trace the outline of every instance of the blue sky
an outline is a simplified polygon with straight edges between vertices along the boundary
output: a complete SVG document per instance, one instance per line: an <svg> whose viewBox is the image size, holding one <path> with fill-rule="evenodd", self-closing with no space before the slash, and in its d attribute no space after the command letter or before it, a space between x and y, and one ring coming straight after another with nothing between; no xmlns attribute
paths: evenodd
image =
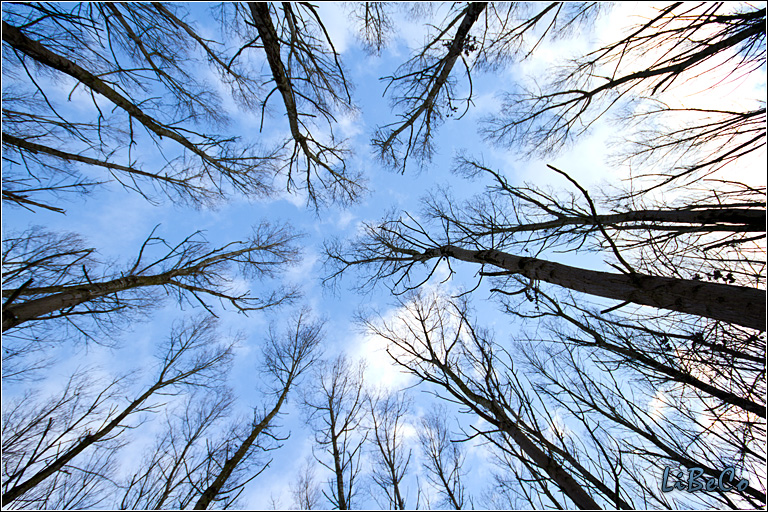
<svg viewBox="0 0 768 512"><path fill-rule="evenodd" d="M634 22L629 15L641 9L634 3L622 4L598 21L594 30L565 41L546 42L530 59L493 73L479 73L474 76L475 105L463 120L445 122L437 136L438 149L435 159L420 173L413 167L401 175L380 167L369 143L375 128L396 118L383 95L385 84L379 77L392 73L424 38L425 28L421 21L399 15L393 40L380 56L369 55L361 48L341 4L321 4L319 11L346 66L349 81L355 84L353 99L359 111L341 121L341 133L354 151L347 167L363 171L369 192L347 209L334 205L316 212L306 206L303 198L282 193L271 199L251 201L235 197L214 209L195 209L168 204L155 205L113 182L87 197L65 201L66 215L45 211L31 212L18 208L3 206L3 231L41 225L52 231L64 230L79 233L108 260L116 259L125 265L157 224L159 234L175 242L200 229L214 247L244 237L251 226L266 218L276 223L287 222L304 235L302 263L286 272L284 281L302 286L304 300L317 316L327 319L324 352L329 357L341 352L369 360L366 376L369 385L398 387L411 382L391 367L379 341L363 333L352 318L362 308L379 311L385 316L395 313L393 300L383 286L363 296L350 289L355 283L353 273L344 278L335 292L322 288L322 243L329 237L350 238L363 222L379 220L390 209L418 212L425 194L437 186L450 186L459 198L482 192L485 181L468 182L449 173L454 155L460 150L484 159L489 166L501 170L514 185L532 180L538 186L566 187L566 181L545 167L549 163L567 171L587 189L617 179L618 171L606 163L610 142L622 130L604 118L576 145L547 160L526 160L509 150L488 145L477 132L478 121L499 108L498 94L516 81L538 75L571 52L580 54L600 40L612 40L621 26ZM57 390L62 380L85 361L119 372L147 365L155 340L164 337L174 318L199 311L188 307L182 313L170 299L144 323L135 324L122 334L120 348L61 346L58 363L37 386L43 390ZM273 465L246 488L242 503L249 508L269 508L273 496L284 508L292 505L288 489L300 462L311 453L312 437L294 396L282 417L283 431L292 435L279 450L271 453ZM253 369L258 363L258 346L270 322L280 323L290 309L245 315L220 309L222 332L241 331L246 338L238 350L231 381L242 411L260 404ZM228 98L224 103L232 108L232 122L227 131L258 140L277 141L288 132L277 94L270 102L272 112L258 134L259 119L252 113L239 111ZM499 338L513 337L519 326L500 313L485 284L473 294L473 304L480 321L495 330ZM484 448L478 446L470 449L467 464L472 469L473 491L478 502L490 469ZM550 254L550 259L595 269L606 268L598 254ZM475 267L456 265L457 273L446 286L450 291L473 287ZM152 443L152 421L129 434L138 441L128 447L132 460L139 446ZM742 99L760 97L766 88L764 80L737 84ZM434 400L425 392L415 392L414 421ZM685 104L688 92L702 93L702 86L678 87L669 96ZM23 391L28 382L3 387L3 400ZM202 27L207 14L204 4L189 8ZM357 507L375 507L367 492L361 492ZM433 20L442 20L448 4L439 4ZM757 177L765 182L763 164L752 166ZM421 471L418 457L412 464L412 476ZM415 482L411 478L409 499L415 499ZM81 108L76 94L70 109ZM64 79L60 91L65 95L69 90ZM324 480L323 468L317 467L317 475ZM465 425L473 418L461 418Z"/></svg>

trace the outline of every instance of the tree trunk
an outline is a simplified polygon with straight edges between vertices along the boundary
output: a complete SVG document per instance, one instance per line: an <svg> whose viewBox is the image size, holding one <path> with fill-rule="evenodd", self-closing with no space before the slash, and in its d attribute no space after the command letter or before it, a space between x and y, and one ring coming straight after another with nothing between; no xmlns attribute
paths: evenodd
<svg viewBox="0 0 768 512"><path fill-rule="evenodd" d="M588 215L558 218L554 220L508 227L494 227L492 231L508 233L530 232L569 226L595 226L599 225L619 230L641 230L695 232L705 231L744 232L766 232L766 217L765 210L761 208L742 208L714 207L701 209L683 210L641 210L593 216ZM678 224L670 226L660 226L656 223ZM635 225L623 225L630 223L639 223Z"/></svg>
<svg viewBox="0 0 768 512"><path fill-rule="evenodd" d="M466 397L465 404L474 410L485 420L496 426L508 435L533 462L537 466L545 471L562 492L568 496L579 509L586 510L600 510L599 506L585 489L553 458L536 445L532 440L528 438L515 421L508 418L499 405L475 393L448 367L437 363L440 369L459 389L461 393L456 395L460 400L462 394Z"/></svg>
<svg viewBox="0 0 768 512"><path fill-rule="evenodd" d="M449 257L473 263L489 264L532 279L546 282L584 293L718 320L758 330L765 331L766 292L760 289L691 280L652 276L641 274L616 274L579 268L529 257L521 257L495 250L472 251L449 245L425 251L421 258Z"/></svg>
<svg viewBox="0 0 768 512"><path fill-rule="evenodd" d="M50 464L22 483L18 484L2 495L2 503L4 507L30 490L61 469L83 451L106 436L113 430L129 415L153 394L166 385L161 381L149 389L137 399L132 402L127 408L106 426L94 434L84 436L80 442L60 456Z"/></svg>
<svg viewBox="0 0 768 512"><path fill-rule="evenodd" d="M348 510L348 504L346 498L344 486L344 479L343 468L341 465L341 457L337 442L336 436L332 432L332 446L334 461L334 467L336 479L336 483L338 498L338 510Z"/></svg>
<svg viewBox="0 0 768 512"><path fill-rule="evenodd" d="M286 384L274 408L254 427L249 435L243 442L233 456L227 460L212 484L206 489L193 507L194 510L206 510L211 503L220 493L232 473L240 463L263 430L267 428L271 422L278 413L287 396L291 383L290 379Z"/></svg>
<svg viewBox="0 0 768 512"><path fill-rule="evenodd" d="M66 308L70 308L103 296L139 287L169 284L171 280L171 276L158 275L154 276L129 276L101 283L85 284L71 287L65 291L30 300L22 303L13 304L3 310L2 327L2 332L28 321Z"/></svg>

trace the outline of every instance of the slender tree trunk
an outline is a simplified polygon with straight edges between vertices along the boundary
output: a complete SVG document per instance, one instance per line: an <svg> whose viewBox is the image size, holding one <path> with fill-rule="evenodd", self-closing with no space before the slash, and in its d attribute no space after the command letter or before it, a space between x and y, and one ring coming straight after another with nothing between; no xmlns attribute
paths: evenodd
<svg viewBox="0 0 768 512"><path fill-rule="evenodd" d="M334 461L334 467L336 475L336 482L338 497L338 506L339 510L348 510L348 504L346 498L344 486L344 479L343 468L341 464L341 457L335 434L333 434L332 442L332 446Z"/></svg>
<svg viewBox="0 0 768 512"><path fill-rule="evenodd" d="M711 468L708 464L691 458L686 454L682 454L672 446L666 443L653 432L641 428L636 425L637 422L629 420L618 414L616 409L609 411L598 405L594 400L586 398L572 390L564 389L577 403L583 404L591 408L610 420L611 420L635 433L663 451L666 456L669 460L687 468L697 467L702 468L706 475L716 478L721 474L722 469ZM750 485L743 491L761 502L765 503L767 495Z"/></svg>
<svg viewBox="0 0 768 512"><path fill-rule="evenodd" d="M13 303L3 309L2 332L30 320L102 297L136 288L155 286L172 286L191 291L217 295L216 290L200 288L178 281L177 278L203 273L209 266L221 261L233 259L254 249L246 248L229 252L216 254L208 258L198 260L191 266L171 269L163 273L152 275L130 275L108 281L67 286L58 286L24 289L20 296L46 294L45 296L19 303ZM12 294L15 290L3 290L3 296Z"/></svg>
<svg viewBox="0 0 768 512"><path fill-rule="evenodd" d="M79 162L100 167L157 180L165 182L171 185L186 187L191 186L182 180L175 179L167 176L145 172L138 169L92 158L59 150L38 144L33 143L28 141L3 132L1 141L32 153L43 153L70 162Z"/></svg>
<svg viewBox="0 0 768 512"><path fill-rule="evenodd" d="M86 449L103 438L120 425L120 423L153 394L167 384L159 382L150 388L103 428L94 434L85 436L74 446L58 457L50 464L25 481L13 487L2 495L2 503L4 507L41 483L50 476L59 471L67 464Z"/></svg>
<svg viewBox="0 0 768 512"><path fill-rule="evenodd" d="M439 257L450 257L467 262L489 264L532 279L546 282L584 293L718 320L762 331L765 327L766 292L760 289L699 281L635 274L616 274L579 268L529 257L521 257L495 250L473 251L449 245L424 251L421 256L423 260ZM413 255L415 259L419 259L419 255Z"/></svg>
<svg viewBox="0 0 768 512"><path fill-rule="evenodd" d="M395 500L395 508L398 510L406 510L405 503L403 498L400 492L399 486L399 482L396 473L393 468L392 474L393 482L393 492Z"/></svg>
<svg viewBox="0 0 768 512"><path fill-rule="evenodd" d="M275 406L258 424L254 426L249 435L243 442L233 456L227 460L212 484L204 491L193 507L194 510L206 510L219 494L225 485L232 473L240 463L258 437L269 425L278 413L285 400L292 382L288 380Z"/></svg>
<svg viewBox="0 0 768 512"><path fill-rule="evenodd" d="M572 501L580 510L599 510L600 508L588 492L553 458L535 444L520 428L517 423L508 418L499 405L475 393L448 367L438 363L438 367L461 391L468 399L464 404L473 409L485 419L505 432L536 465L543 470Z"/></svg>
<svg viewBox="0 0 768 512"><path fill-rule="evenodd" d="M686 372L681 371L657 361L641 352L628 348L608 343L598 337L599 341L595 342L594 346L622 355L668 377L672 380L694 387L728 404L734 405L763 418L766 418L766 407L755 402L706 383ZM570 340L582 344L581 340L569 338Z"/></svg>

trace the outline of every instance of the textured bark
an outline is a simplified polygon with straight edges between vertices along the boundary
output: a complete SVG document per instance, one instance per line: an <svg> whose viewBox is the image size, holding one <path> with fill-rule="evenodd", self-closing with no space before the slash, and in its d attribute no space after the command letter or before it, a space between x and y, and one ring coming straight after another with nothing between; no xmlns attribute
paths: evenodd
<svg viewBox="0 0 768 512"><path fill-rule="evenodd" d="M714 319L758 330L765 331L766 293L760 289L706 282L636 274L616 274L579 268L529 257L521 257L495 250L473 251L449 245L425 251L420 258L425 260L437 257L449 257L468 262L492 265L534 280L538 280L588 294Z"/></svg>
<svg viewBox="0 0 768 512"><path fill-rule="evenodd" d="M531 232L568 226L602 226L620 230L637 229L641 230L695 232L701 231L750 232L766 232L766 214L764 209L754 208L713 208L686 210L640 210L614 214L598 215L594 217L589 215L559 218L554 220L510 227L494 227L493 233ZM656 223L677 224L683 225L661 226Z"/></svg>

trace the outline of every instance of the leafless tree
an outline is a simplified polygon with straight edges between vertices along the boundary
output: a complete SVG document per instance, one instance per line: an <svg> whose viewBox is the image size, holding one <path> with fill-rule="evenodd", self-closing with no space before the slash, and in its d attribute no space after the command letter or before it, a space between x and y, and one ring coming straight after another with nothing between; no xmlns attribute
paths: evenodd
<svg viewBox="0 0 768 512"><path fill-rule="evenodd" d="M262 309L295 299L296 291L278 290L263 298L233 289L231 273L236 264L242 276L258 278L273 275L297 259L296 236L288 227L263 224L255 227L247 241L231 243L212 250L199 231L176 244L169 243L152 232L142 245L135 260L123 272L98 263L93 256L94 249L84 247L80 239L72 234L58 235L38 229L4 239L3 272L3 331L60 318L73 325L76 317L86 315L91 319L108 321L114 312L151 307L157 300L145 290L162 289L181 303L195 301L211 312L203 297L207 295L229 304L242 313Z"/></svg>
<svg viewBox="0 0 768 512"><path fill-rule="evenodd" d="M764 462L764 454L754 448L766 435L758 420L733 409L720 410L702 393L692 393L691 389L679 384L673 386L655 383L653 378L642 378L642 371L631 371L631 365L616 361L602 350L583 350L557 340L550 348L541 347L526 351L533 365L544 379L538 391L543 396L551 397L553 403L614 441L616 453L622 455L627 476L634 478L649 502L669 509L674 501L678 507L690 508L683 498L659 493L658 485L663 467L701 468L707 476L717 477L724 467L735 465L746 475L753 475ZM701 498L710 506L736 508L761 506L765 501L765 486L751 478L749 485L741 492L725 493L716 492ZM632 468L659 468L637 472ZM622 382L632 381L634 386L628 387ZM694 508L706 506L699 502Z"/></svg>
<svg viewBox="0 0 768 512"><path fill-rule="evenodd" d="M345 159L350 151L334 132L338 115L352 114L353 108L350 93L351 86L346 79L340 59L315 6L303 2L294 4L248 3L249 15L241 14L246 24L256 28L257 36L247 43L241 50L258 44L264 50L272 75L274 87L261 103L262 116L270 96L276 91L280 93L288 120L290 136L283 145L289 155L282 167L288 175L288 189L303 188L307 191L308 202L317 206L328 199L349 202L355 199L364 189L361 177L347 169ZM312 133L323 129L330 130L329 140L323 140ZM297 176L302 176L303 184L297 186ZM325 126L319 126L315 119L323 120Z"/></svg>
<svg viewBox="0 0 768 512"><path fill-rule="evenodd" d="M423 465L427 472L427 479L442 497L444 504L452 509L459 510L467 508L472 502L463 479L469 471L465 467L466 454L462 445L451 440L451 434L446 419L448 415L445 406L436 406L422 418L418 436L422 453L425 460Z"/></svg>
<svg viewBox="0 0 768 512"><path fill-rule="evenodd" d="M661 7L653 18L637 25L624 37L570 62L544 86L508 92L501 113L491 119L485 130L486 136L497 142L537 153L549 153L574 140L610 109L631 98L648 96L652 98L673 86L700 77L718 76L719 81L733 79L757 70L765 65L765 8L719 4L687 4L677 2ZM725 165L765 146L765 136L758 127L765 116L764 106L742 112L725 111L718 105L700 105L683 109L653 101L647 108L632 108L631 118L652 120L657 123L673 114L684 112L689 119L682 129L641 131L635 139L631 154L656 161L662 156L661 169L654 170L657 179L654 185L633 191L647 190L687 176L690 182ZM700 154L680 166L670 165L672 153L681 154L691 151ZM702 150L702 143L711 148Z"/></svg>
<svg viewBox="0 0 768 512"><path fill-rule="evenodd" d="M67 495L70 489L56 490L62 485L79 485L87 483L92 476L109 477L102 472L109 467L110 456L98 457L96 451L115 452L122 444L118 438L135 424L138 413L155 411L164 404L153 399L158 395L166 396L180 393L183 387L214 387L221 384L231 357L230 346L219 343L214 329L215 321L209 317L191 322L176 324L167 342L159 350L157 376L154 382L125 406L120 406L118 399L123 393L121 379L115 379L101 389L94 383L89 383L83 374L75 375L59 396L37 405L33 395L26 395L5 414L3 425L3 507L35 508L38 503L45 503L46 497L56 492ZM79 466L79 461L88 458L102 464L95 473L93 465ZM60 478L62 474L82 473L86 479Z"/></svg>
<svg viewBox="0 0 768 512"><path fill-rule="evenodd" d="M369 329L388 343L388 352L397 363L426 383L433 385L489 424L489 428L477 429L470 437L482 436L497 449L528 465L534 482L545 482L557 489L558 501L566 500L576 507L594 509L609 506L619 509L633 509L631 499L621 487L616 473L611 474L604 470L610 466L607 458L575 446L569 436L559 433L556 420L526 388L525 383L514 370L509 354L493 342L489 333L470 322L466 303L447 300L436 295L429 297L414 296L401 303L401 313L394 320L367 321Z"/></svg>
<svg viewBox="0 0 768 512"><path fill-rule="evenodd" d="M351 17L357 21L360 37L365 47L370 53L378 55L387 45L395 26L391 16L394 3L388 2L357 2L349 5Z"/></svg>
<svg viewBox="0 0 768 512"><path fill-rule="evenodd" d="M256 475L251 475L243 482L238 481L247 468L249 460L256 446L266 450L267 445L262 438L275 439L275 422L291 391L300 377L315 361L317 348L323 337L323 323L311 320L309 310L302 310L287 326L284 331L279 332L273 328L264 349L264 360L265 370L274 380L274 388L270 394L275 395L275 403L264 406L263 411L255 409L253 422L245 429L238 429L235 437L226 441L227 448L218 461L218 468L209 475L193 508L197 510L205 510L218 501L230 498L230 494L236 492Z"/></svg>
<svg viewBox="0 0 768 512"><path fill-rule="evenodd" d="M372 478L375 484L383 491L387 498L387 507L391 510L407 510L406 502L407 496L403 481L408 469L411 458L412 451L406 447L405 433L406 417L410 410L411 400L402 392L393 392L383 391L378 394L369 394L369 408L371 416L372 427L369 437L374 446L372 450L374 459L372 474Z"/></svg>
<svg viewBox="0 0 768 512"><path fill-rule="evenodd" d="M321 491L316 481L315 468L316 467L314 459L310 455L304 462L299 469L296 478L291 485L291 492L293 499L293 508L300 510L312 510L317 509L321 498Z"/></svg>
<svg viewBox="0 0 768 512"><path fill-rule="evenodd" d="M372 142L386 165L403 172L409 159L414 159L422 165L431 160L434 150L434 138L437 128L448 118L465 116L472 104L473 91L472 72L479 70L496 69L521 54L530 54L544 37L550 36L557 37L590 18L597 12L598 3L580 3L568 4L557 2L541 4L469 2L465 4L454 4L440 26L436 26L422 47L392 75L384 78L392 90L391 102L401 120L379 127ZM386 38L387 18L386 8L376 3L366 3L354 13L363 23L364 40L373 42L374 48L380 48ZM463 70L464 91L457 90L460 81L454 68L460 65ZM540 40L534 44L526 38Z"/></svg>
<svg viewBox="0 0 768 512"><path fill-rule="evenodd" d="M207 205L233 191L258 195L269 194L274 153L226 135L209 135L201 132L202 122L225 123L219 95L195 73L196 52L202 52L241 94L251 94L256 89L247 78L234 72L191 25L184 22L180 6L149 4L91 5L82 4L52 5L35 3L8 7L3 26L3 45L15 59L3 61L16 78L26 77L28 90L5 97L3 144L10 170L8 181L4 180L4 199L29 204L27 195L39 192L34 185L36 176L76 176L73 183L62 185L71 188L89 186L77 177L76 163L98 167L125 186L152 198L152 191L144 191L148 184L175 200ZM81 86L92 99L94 118L72 119L57 101L46 74L58 77L67 76L75 80L72 92ZM148 170L135 146L146 141L138 128L142 128L166 162L160 170ZM96 100L97 94L109 102L117 113L112 115ZM178 149L164 153L161 139L172 140ZM163 91L153 98L152 89Z"/></svg>
<svg viewBox="0 0 768 512"><path fill-rule="evenodd" d="M400 217L391 216L376 225L366 224L363 234L345 244L337 243L326 244L326 252L331 273L326 282L341 275L352 267L363 267L368 273L368 284L385 279L393 279L395 288L414 289L430 279L441 261L462 261L480 266L480 276L515 276L526 281L521 288L512 293L524 293L540 281L591 295L724 321L758 330L765 330L765 293L757 288L708 282L695 279L686 279L649 275L627 270L621 274L583 269L530 256L522 256L483 246L476 242L455 244L449 231L442 225L441 234L430 232L408 213ZM414 266L427 264L432 267L425 277L417 276ZM493 232L489 238L493 241Z"/></svg>
<svg viewBox="0 0 768 512"><path fill-rule="evenodd" d="M342 510L352 509L352 501L358 490L358 478L360 474L362 450L368 434L363 432L362 423L365 417L366 395L363 383L364 362L355 365L349 362L345 356L339 356L335 359L317 366L314 384L304 398L304 405L309 413L309 419L315 430L315 442L333 459L330 463L323 461L316 455L318 462L330 471L332 475L328 482L328 490L323 490L323 494L333 507Z"/></svg>
<svg viewBox="0 0 768 512"><path fill-rule="evenodd" d="M159 436L155 444L142 460L140 468L120 486L124 491L118 509L150 509L157 510L173 508L186 509L196 496L195 490L199 489L203 475L203 470L215 449L209 439L227 416L234 397L224 389L210 393L204 392L191 394L178 412L171 414L166 413L164 432Z"/></svg>

